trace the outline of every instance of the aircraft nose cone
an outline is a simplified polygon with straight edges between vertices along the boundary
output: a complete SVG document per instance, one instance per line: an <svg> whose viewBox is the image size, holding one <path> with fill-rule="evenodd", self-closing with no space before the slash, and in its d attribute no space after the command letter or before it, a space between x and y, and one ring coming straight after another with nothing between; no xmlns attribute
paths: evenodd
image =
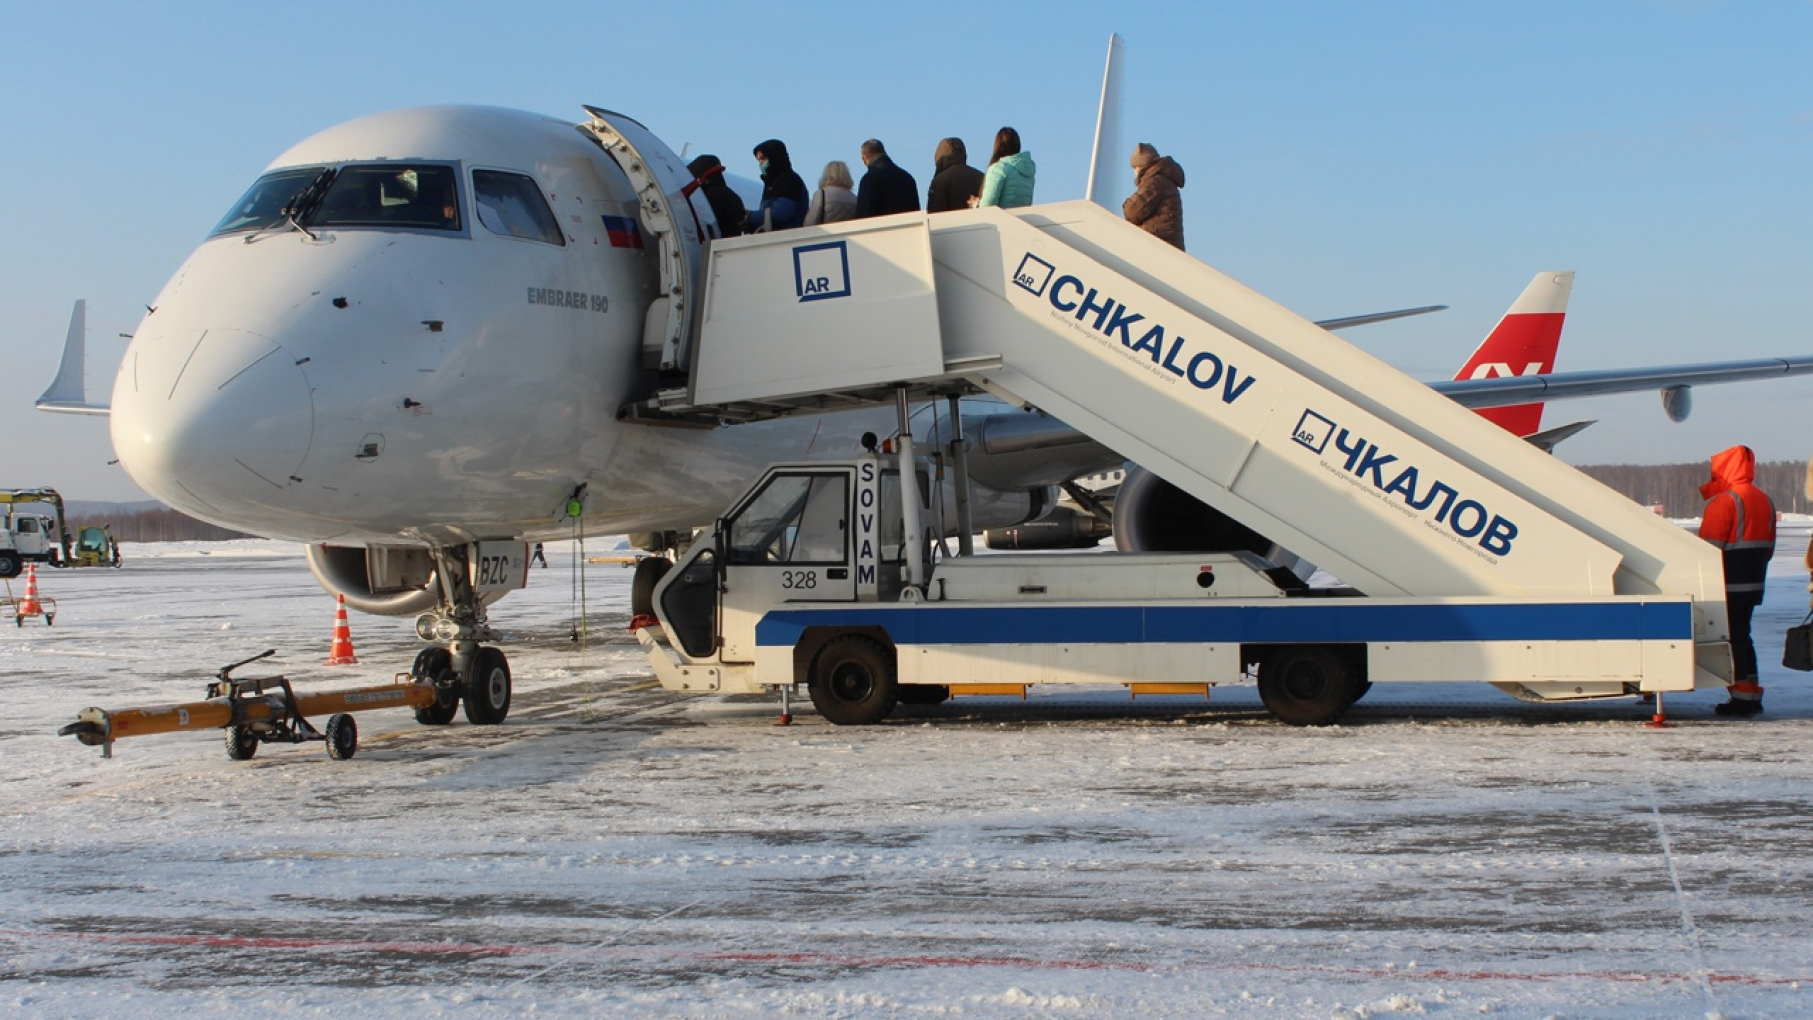
<svg viewBox="0 0 1813 1020"><path fill-rule="evenodd" d="M135 482L167 504L206 519L217 519L237 508L268 501L293 482L309 449L314 427L309 380L279 344L266 336L239 328L184 329L135 340L114 390L110 426L116 453Z"/></svg>

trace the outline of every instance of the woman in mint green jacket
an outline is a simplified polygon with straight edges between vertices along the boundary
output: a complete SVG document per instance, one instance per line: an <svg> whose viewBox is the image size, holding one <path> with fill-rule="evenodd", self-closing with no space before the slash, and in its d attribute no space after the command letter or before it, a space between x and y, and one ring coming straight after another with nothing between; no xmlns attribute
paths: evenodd
<svg viewBox="0 0 1813 1020"><path fill-rule="evenodd" d="M979 206L995 206L1006 208L1029 206L1033 200L1036 168L1031 153L1022 151L1020 137L1013 127L1003 127L997 132L991 161L986 171L980 194L975 204Z"/></svg>

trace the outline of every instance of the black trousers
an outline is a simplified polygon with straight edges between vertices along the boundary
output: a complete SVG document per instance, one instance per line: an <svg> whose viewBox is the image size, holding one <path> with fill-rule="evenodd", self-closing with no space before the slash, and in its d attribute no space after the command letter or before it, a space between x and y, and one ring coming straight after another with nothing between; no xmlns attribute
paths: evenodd
<svg viewBox="0 0 1813 1020"><path fill-rule="evenodd" d="M1736 672L1738 680L1755 680L1759 677L1756 651L1751 635L1751 624L1754 611L1762 602L1763 592L1727 592L1729 622Z"/></svg>

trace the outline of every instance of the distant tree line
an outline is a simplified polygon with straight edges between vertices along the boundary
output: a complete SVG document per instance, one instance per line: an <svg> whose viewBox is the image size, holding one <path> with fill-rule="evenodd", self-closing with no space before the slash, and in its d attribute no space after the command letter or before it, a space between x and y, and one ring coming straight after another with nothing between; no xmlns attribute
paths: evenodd
<svg viewBox="0 0 1813 1020"><path fill-rule="evenodd" d="M1709 460L1690 464L1638 465L1627 464L1580 466L1580 470L1640 504L1651 506L1661 504L1664 516L1682 518L1699 516L1705 505L1698 488L1710 478ZM1756 473L1756 484L1773 499L1780 512L1808 512L1808 500L1804 490L1808 465L1800 461L1759 462Z"/></svg>
<svg viewBox="0 0 1813 1020"><path fill-rule="evenodd" d="M169 508L157 508L119 512L88 512L78 515L72 513L70 523L72 533L84 526L108 525L116 540L123 543L140 542L217 541L247 538L251 536L203 522Z"/></svg>

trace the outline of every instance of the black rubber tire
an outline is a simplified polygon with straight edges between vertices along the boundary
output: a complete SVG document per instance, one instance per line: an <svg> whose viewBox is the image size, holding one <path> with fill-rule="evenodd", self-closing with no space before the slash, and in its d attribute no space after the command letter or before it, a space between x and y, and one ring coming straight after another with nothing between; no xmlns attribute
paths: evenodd
<svg viewBox="0 0 1813 1020"><path fill-rule="evenodd" d="M636 562L632 584L632 600L631 609L632 617L648 615L654 615L654 592L661 579L673 568L674 562L662 556L648 556Z"/></svg>
<svg viewBox="0 0 1813 1020"><path fill-rule="evenodd" d="M0 578L9 579L17 577L22 571L22 560L15 552L9 550L0 552Z"/></svg>
<svg viewBox="0 0 1813 1020"><path fill-rule="evenodd" d="M950 688L945 685L913 685L898 685L898 703L906 705L938 705L950 699Z"/></svg>
<svg viewBox="0 0 1813 1020"><path fill-rule="evenodd" d="M252 759L258 750L259 742L254 731L248 726L228 726L225 731L225 745L228 757L232 760L243 761Z"/></svg>
<svg viewBox="0 0 1813 1020"><path fill-rule="evenodd" d="M353 716L346 713L331 715L327 722L324 731L327 752L330 759L339 761L351 759L355 755L357 748L357 725Z"/></svg>
<svg viewBox="0 0 1813 1020"><path fill-rule="evenodd" d="M1259 667L1258 691L1266 706L1279 721L1298 726L1322 726L1334 724L1359 695L1359 682L1348 657L1339 650L1310 645L1277 649L1269 654Z"/></svg>
<svg viewBox="0 0 1813 1020"><path fill-rule="evenodd" d="M899 695L893 651L868 636L847 635L831 640L820 650L812 665L808 687L812 702L822 717L836 725L872 725L886 718L896 705Z"/></svg>
<svg viewBox="0 0 1813 1020"><path fill-rule="evenodd" d="M493 647L481 647L474 656L462 699L467 720L474 725L498 725L507 717L512 698L512 683L507 658L501 650Z"/></svg>
<svg viewBox="0 0 1813 1020"><path fill-rule="evenodd" d="M436 703L415 710L415 718L419 724L434 726L446 725L452 722L458 712L460 699L460 684L446 682L446 675L451 669L451 654L446 648L433 647L421 650L412 666L411 675L415 680L436 683L438 695Z"/></svg>

